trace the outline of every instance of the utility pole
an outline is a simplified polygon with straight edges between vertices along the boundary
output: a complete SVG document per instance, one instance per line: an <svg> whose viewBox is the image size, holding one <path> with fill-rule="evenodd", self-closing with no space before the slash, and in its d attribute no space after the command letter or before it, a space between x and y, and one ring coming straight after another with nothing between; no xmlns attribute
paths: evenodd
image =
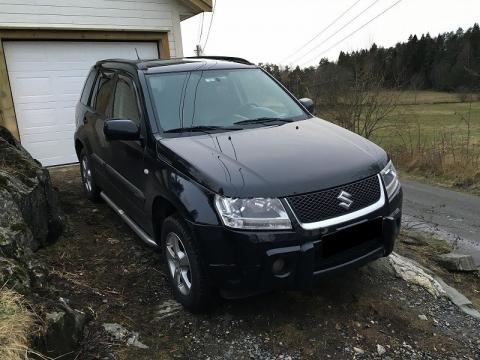
<svg viewBox="0 0 480 360"><path fill-rule="evenodd" d="M200 44L196 45L196 47L195 52L197 56L202 56L203 54L203 50Z"/></svg>

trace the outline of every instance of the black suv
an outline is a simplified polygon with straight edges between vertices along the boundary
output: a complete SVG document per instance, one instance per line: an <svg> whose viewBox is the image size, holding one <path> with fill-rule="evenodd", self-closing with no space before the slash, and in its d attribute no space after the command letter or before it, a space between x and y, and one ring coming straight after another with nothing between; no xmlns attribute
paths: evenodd
<svg viewBox="0 0 480 360"><path fill-rule="evenodd" d="M216 289L225 297L238 297L278 288L298 289L311 287L322 275L363 264L391 253L401 222L402 192L395 168L384 150L364 138L331 123L312 116L313 102L308 99L298 100L273 78L260 68L242 59L222 57L205 57L150 61L106 60L97 63L90 72L76 110L75 144L86 194L92 200L104 199L144 241L161 249L176 299L191 311L207 307Z"/></svg>

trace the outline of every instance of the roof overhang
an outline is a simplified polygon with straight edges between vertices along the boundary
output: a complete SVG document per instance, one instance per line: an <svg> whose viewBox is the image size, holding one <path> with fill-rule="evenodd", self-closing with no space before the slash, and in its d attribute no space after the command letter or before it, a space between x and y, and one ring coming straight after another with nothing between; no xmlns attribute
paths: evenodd
<svg viewBox="0 0 480 360"><path fill-rule="evenodd" d="M211 12L213 4L212 5L212 0L182 0L183 3L190 8L197 14L203 12Z"/></svg>

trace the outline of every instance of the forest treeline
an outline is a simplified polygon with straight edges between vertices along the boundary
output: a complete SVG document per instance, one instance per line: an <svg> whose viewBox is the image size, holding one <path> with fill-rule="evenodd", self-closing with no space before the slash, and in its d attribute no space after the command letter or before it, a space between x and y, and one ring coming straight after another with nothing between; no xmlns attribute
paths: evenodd
<svg viewBox="0 0 480 360"><path fill-rule="evenodd" d="M382 86L386 88L394 88L420 90L455 91L478 91L480 87L480 25L476 23L466 31L460 28L454 32L447 32L432 38L428 33L419 38L415 35L411 35L407 42L397 43L394 47L384 48L374 44L368 49L350 52L341 52L337 61L332 62L327 59L321 59L318 65L306 68L294 67L283 67L273 64L261 64L265 69L282 82L298 97L307 96L315 97L319 93L318 87L329 85L336 81L347 82L365 73L381 75Z"/></svg>

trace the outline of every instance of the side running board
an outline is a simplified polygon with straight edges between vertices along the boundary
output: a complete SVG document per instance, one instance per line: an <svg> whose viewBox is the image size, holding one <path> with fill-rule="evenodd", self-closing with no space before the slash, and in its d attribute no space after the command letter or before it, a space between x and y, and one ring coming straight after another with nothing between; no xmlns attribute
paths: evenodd
<svg viewBox="0 0 480 360"><path fill-rule="evenodd" d="M106 202L124 221L142 240L149 245L154 247L158 247L157 243L147 234L132 220L126 215L124 211L120 208L103 192L101 192L100 195Z"/></svg>

